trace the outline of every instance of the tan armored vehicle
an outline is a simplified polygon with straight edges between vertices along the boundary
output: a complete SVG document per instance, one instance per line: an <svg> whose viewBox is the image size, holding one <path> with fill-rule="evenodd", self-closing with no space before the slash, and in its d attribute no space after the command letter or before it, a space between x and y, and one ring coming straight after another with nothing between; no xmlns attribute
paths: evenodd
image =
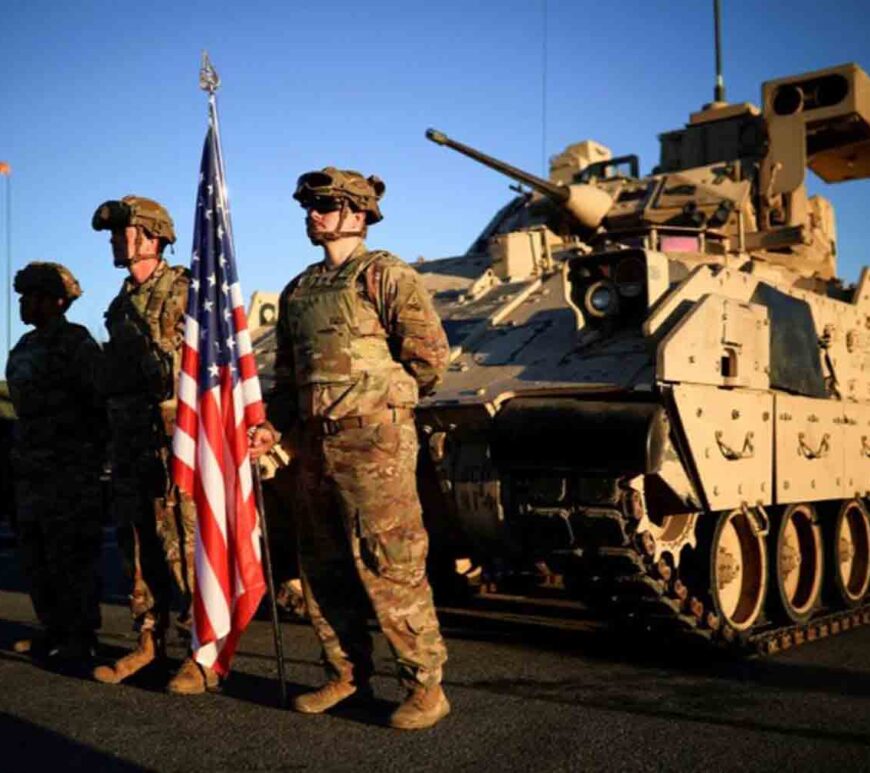
<svg viewBox="0 0 870 773"><path fill-rule="evenodd" d="M532 596L556 592L596 605L609 617L636 622L647 629L746 645L769 651L870 621L870 271L865 269L856 287L845 287L836 277L836 235L830 202L806 193L807 168L829 183L870 177L870 79L854 64L764 83L761 108L718 100L692 115L684 128L661 135L661 160L653 174L640 178L637 156L616 157L595 141L575 144L551 160L550 180L536 178L429 130L428 138L472 157L530 187L500 210L465 255L418 264L445 323L453 353L445 384L418 409L421 488L437 567L471 566L485 590ZM269 373L276 296L257 294L252 321L262 372Z"/></svg>
<svg viewBox="0 0 870 773"><path fill-rule="evenodd" d="M555 586L646 627L753 645L769 651L870 621L870 270L851 288L837 280L834 214L827 199L806 194L807 168L829 183L870 177L870 78L853 64L764 83L761 107L717 101L691 116L685 128L661 135L661 161L652 175L639 178L637 157L612 158L608 148L593 142L578 143L552 159L550 180L537 179L429 130L428 138L470 156L532 188L501 210L466 256L420 264L454 347L447 383L417 411L429 447L423 470L438 482L425 489L430 521L447 520L454 553L481 567L487 587L526 591Z"/></svg>

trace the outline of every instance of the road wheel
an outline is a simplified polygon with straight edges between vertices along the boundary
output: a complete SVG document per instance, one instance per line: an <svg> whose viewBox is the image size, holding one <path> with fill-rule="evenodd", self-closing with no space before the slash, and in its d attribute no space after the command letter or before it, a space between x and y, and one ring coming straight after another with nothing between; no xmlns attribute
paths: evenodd
<svg viewBox="0 0 870 773"><path fill-rule="evenodd" d="M858 605L865 596L870 585L870 518L864 505L857 500L847 500L841 507L834 522L830 551L834 587L841 601L850 607Z"/></svg>
<svg viewBox="0 0 870 773"><path fill-rule="evenodd" d="M823 571L823 543L820 525L814 507L805 503L788 505L782 513L775 532L771 534L773 560L771 570L775 591L772 595L775 616L796 622L804 622L810 618L818 603L822 585Z"/></svg>
<svg viewBox="0 0 870 773"><path fill-rule="evenodd" d="M711 595L716 613L723 622L737 631L747 631L757 622L763 609L767 588L767 554L762 520L749 510L734 510L721 513L714 529L710 558Z"/></svg>

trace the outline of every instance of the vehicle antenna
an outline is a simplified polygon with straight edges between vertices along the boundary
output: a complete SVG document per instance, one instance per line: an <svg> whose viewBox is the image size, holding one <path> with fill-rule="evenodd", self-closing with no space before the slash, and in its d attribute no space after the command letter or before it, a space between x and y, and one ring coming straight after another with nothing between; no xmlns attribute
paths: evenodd
<svg viewBox="0 0 870 773"><path fill-rule="evenodd" d="M714 102L720 103L725 101L725 91L724 80L722 72L721 49L721 13L719 0L714 0L715 55L716 77L714 92Z"/></svg>
<svg viewBox="0 0 870 773"><path fill-rule="evenodd" d="M543 0L542 7L542 101L542 123L541 138L542 146L541 150L543 175L547 175L548 171L547 160L547 77L548 31L548 7L547 0Z"/></svg>

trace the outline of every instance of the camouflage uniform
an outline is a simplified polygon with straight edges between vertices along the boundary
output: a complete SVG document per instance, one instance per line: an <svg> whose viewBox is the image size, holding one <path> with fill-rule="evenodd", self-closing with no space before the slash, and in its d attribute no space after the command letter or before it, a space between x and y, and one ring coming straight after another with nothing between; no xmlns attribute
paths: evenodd
<svg viewBox="0 0 870 773"><path fill-rule="evenodd" d="M140 286L131 278L126 279L120 291L107 310L105 320L110 339L106 347L105 389L108 403L113 504L125 566L132 579L131 610L139 628L163 629L167 626L173 580L184 602L182 620L189 619L194 577L195 508L191 499L177 491L170 478L172 434L176 410L175 390L179 373L185 309L190 278L187 269L160 262L152 275Z"/></svg>
<svg viewBox="0 0 870 773"><path fill-rule="evenodd" d="M346 261L333 270L324 263L313 264L282 292L277 330L276 385L269 403L269 418L277 430L297 432L300 444L298 530L300 562L306 601L331 677L364 685L372 672L372 645L366 622L369 600L399 666L401 679L408 687L439 685L446 651L439 629L425 567L428 541L416 488L417 437L412 412L420 393L433 389L447 365L448 348L443 329L416 272L388 252L369 252L362 243Z"/></svg>
<svg viewBox="0 0 870 773"><path fill-rule="evenodd" d="M11 456L17 508L17 527L20 552L35 612L52 643L87 643L100 624L98 567L102 518L100 478L106 418L95 389L94 376L99 365L100 349L86 329L59 316L40 328L24 335L10 353L5 371L10 394L18 418ZM16 290L23 293L33 288L21 288L19 279L34 266L50 266L55 264L32 264L16 276Z"/></svg>

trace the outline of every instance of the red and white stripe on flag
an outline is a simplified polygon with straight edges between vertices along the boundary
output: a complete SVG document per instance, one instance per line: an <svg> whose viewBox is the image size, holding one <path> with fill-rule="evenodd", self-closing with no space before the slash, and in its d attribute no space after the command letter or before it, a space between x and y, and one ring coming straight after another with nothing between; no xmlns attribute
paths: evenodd
<svg viewBox="0 0 870 773"><path fill-rule="evenodd" d="M186 317L181 371L179 380L177 421L173 442L173 476L180 489L194 497L197 511L193 642L194 658L225 676L241 634L253 616L265 592L258 521L249 456L249 428L263 422L265 414L235 263L217 138L212 124L206 137L198 195L191 272L192 277Z"/></svg>

